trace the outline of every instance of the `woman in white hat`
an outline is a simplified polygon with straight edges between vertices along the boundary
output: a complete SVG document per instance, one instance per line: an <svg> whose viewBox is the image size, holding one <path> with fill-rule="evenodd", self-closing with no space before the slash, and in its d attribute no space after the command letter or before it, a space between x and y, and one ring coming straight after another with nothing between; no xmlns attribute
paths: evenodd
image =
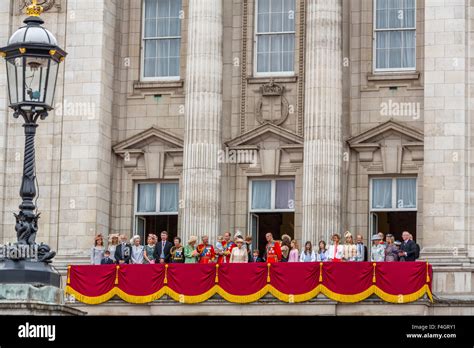
<svg viewBox="0 0 474 348"><path fill-rule="evenodd" d="M372 236L372 240L371 257L371 261L376 262L383 262L385 259L385 247L380 243L381 239L380 235L376 234Z"/></svg>
<svg viewBox="0 0 474 348"><path fill-rule="evenodd" d="M242 238L237 238L235 241L236 247L233 248L231 254L230 259L230 263L247 263L248 261L248 257L247 253L246 248L243 247L244 241Z"/></svg>
<svg viewBox="0 0 474 348"><path fill-rule="evenodd" d="M197 257L198 253L195 246L197 241L197 237L195 236L191 236L188 241L186 246L184 248L185 263L197 263L198 261Z"/></svg>
<svg viewBox="0 0 474 348"><path fill-rule="evenodd" d="M109 234L108 241L108 245L107 249L110 253L110 257L115 263L115 251L119 242L119 234L117 233L115 234Z"/></svg>
<svg viewBox="0 0 474 348"><path fill-rule="evenodd" d="M353 239L352 234L348 231L346 231L344 235L345 240L344 249L344 260L347 261L356 261L357 257L357 248L353 241Z"/></svg>
<svg viewBox="0 0 474 348"><path fill-rule="evenodd" d="M131 258L130 263L135 264L143 264L144 262L144 246L140 244L141 240L139 235L135 235L131 240L132 247Z"/></svg>

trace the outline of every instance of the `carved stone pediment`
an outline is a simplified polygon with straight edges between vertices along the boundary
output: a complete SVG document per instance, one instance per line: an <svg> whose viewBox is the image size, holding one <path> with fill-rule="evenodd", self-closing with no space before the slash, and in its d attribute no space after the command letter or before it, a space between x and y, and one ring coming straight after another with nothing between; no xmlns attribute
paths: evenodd
<svg viewBox="0 0 474 348"><path fill-rule="evenodd" d="M267 122L227 142L226 145L231 148L248 145L257 145L262 143L266 138L272 137L283 145L288 145L290 144L303 146L304 138L282 127L280 127L272 123Z"/></svg>
<svg viewBox="0 0 474 348"><path fill-rule="evenodd" d="M349 147L357 152L359 156L359 162L370 171L382 172L386 174L391 174L402 173L404 167L414 171L420 165L419 162L423 160L423 141L424 137L423 132L415 128L407 126L391 120L387 122L383 123L347 140Z"/></svg>
<svg viewBox="0 0 474 348"><path fill-rule="evenodd" d="M255 174L268 175L279 175L283 166L298 163L302 163L303 159L303 138L300 136L282 127L267 122L262 125L239 136L227 142L225 145L230 149L238 151L256 151L258 154L258 165L254 165L247 173L251 172ZM293 169L298 166L290 165Z"/></svg>
<svg viewBox="0 0 474 348"><path fill-rule="evenodd" d="M260 89L261 96L256 105L256 116L257 120L261 125L268 122L276 125L280 125L285 122L289 114L289 104L284 95L285 87L274 82L272 79L269 83L261 86Z"/></svg>
<svg viewBox="0 0 474 348"><path fill-rule="evenodd" d="M124 159L124 166L131 174L135 171L141 172L145 171L147 179L157 179L166 177L166 168L181 168L183 155L183 140L178 136L154 126L148 129L120 142L113 147L114 153ZM140 171L140 161L142 161L142 168Z"/></svg>

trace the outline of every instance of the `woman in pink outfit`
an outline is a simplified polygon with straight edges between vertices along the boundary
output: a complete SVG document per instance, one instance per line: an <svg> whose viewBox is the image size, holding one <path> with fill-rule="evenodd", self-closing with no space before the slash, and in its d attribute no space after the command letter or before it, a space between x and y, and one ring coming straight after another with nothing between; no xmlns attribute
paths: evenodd
<svg viewBox="0 0 474 348"><path fill-rule="evenodd" d="M291 249L289 255L288 262L299 262L299 256L298 245L296 240L292 240L291 243Z"/></svg>

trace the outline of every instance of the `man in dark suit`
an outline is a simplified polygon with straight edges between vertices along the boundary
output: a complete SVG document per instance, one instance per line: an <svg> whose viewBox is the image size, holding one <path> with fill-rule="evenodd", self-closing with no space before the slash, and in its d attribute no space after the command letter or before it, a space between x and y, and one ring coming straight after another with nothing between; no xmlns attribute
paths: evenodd
<svg viewBox="0 0 474 348"><path fill-rule="evenodd" d="M406 231L405 230L402 234L403 241L400 248L401 249L399 253L400 261L415 261L416 259L416 245L414 241L410 239L410 233Z"/></svg>
<svg viewBox="0 0 474 348"><path fill-rule="evenodd" d="M101 265L112 264L114 264L115 263L113 259L110 256L110 252L111 251L107 250L104 253L104 258L102 258L101 263Z"/></svg>
<svg viewBox="0 0 474 348"><path fill-rule="evenodd" d="M117 264L128 264L130 263L131 255L131 246L128 242L128 238L124 235L120 236L121 243L117 245L114 256Z"/></svg>
<svg viewBox="0 0 474 348"><path fill-rule="evenodd" d="M166 231L162 231L160 235L161 239L157 244L155 248L154 254L155 260L160 260L158 261L162 264L170 262L171 254L172 243L168 241L168 232Z"/></svg>

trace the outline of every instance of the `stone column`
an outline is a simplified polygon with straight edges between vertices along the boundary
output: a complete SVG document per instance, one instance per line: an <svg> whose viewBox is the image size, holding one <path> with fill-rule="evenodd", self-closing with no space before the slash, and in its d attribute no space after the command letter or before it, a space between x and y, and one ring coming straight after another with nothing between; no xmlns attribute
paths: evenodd
<svg viewBox="0 0 474 348"><path fill-rule="evenodd" d="M305 82L304 149L303 195L302 205L303 209L302 238L303 243L308 240L315 242L321 239L328 241L332 233L340 233L341 220L342 164L342 30L342 5L340 0L307 0L306 27Z"/></svg>
<svg viewBox="0 0 474 348"><path fill-rule="evenodd" d="M183 171L182 176L180 211L181 215L180 228L184 243L190 235L200 236L209 234L211 242L215 242L219 229L221 171L218 161L218 154L221 147L222 84L223 63L222 48L223 25L222 20L222 0L190 0L188 17L188 40L185 85L185 125Z"/></svg>
<svg viewBox="0 0 474 348"><path fill-rule="evenodd" d="M471 62L466 44L473 44L466 36L469 26L469 20L464 1L453 2L447 1L427 2L425 4L425 48L424 63L425 69L424 128L425 137L424 142L423 215L422 255L432 262L460 262L460 259L467 256L470 233L473 227L469 222L469 162L470 122L469 108L472 104L466 104L468 79Z"/></svg>

